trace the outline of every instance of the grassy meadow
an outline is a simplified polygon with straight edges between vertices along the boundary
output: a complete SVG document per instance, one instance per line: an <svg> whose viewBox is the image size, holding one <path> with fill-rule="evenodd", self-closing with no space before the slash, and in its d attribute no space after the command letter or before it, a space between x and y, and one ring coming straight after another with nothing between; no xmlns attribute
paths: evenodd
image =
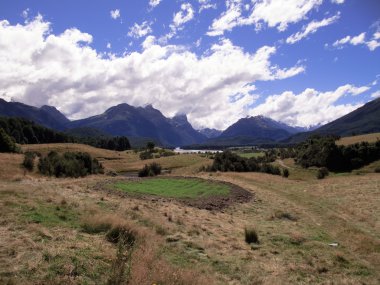
<svg viewBox="0 0 380 285"><path fill-rule="evenodd" d="M125 284L128 277L130 284L380 284L380 174L373 172L379 161L351 173L333 174L322 180L315 179L316 169L301 169L291 158L274 162L290 172L289 178L259 173L215 173L199 172L200 166L212 164L212 160L197 154L184 154L141 161L138 154L132 151L122 152L103 150L76 144L22 145L23 151L30 150L46 153L50 151L86 151L100 160L107 171L125 172L138 170L145 164L155 161L172 172L156 178L138 179L121 176L95 175L77 179L44 177L35 171L27 172L20 165L24 156L17 154L0 154L0 232L0 284ZM220 210L200 209L183 203L175 198L198 198L215 195L226 195L230 190L228 186L234 184L252 193L254 198L244 203L236 203ZM136 239L133 250L111 240L108 235L124 227ZM247 228L256 233L259 240L250 244L244 240ZM122 191L143 194L119 196ZM104 184L113 186L106 190L98 186ZM117 283L117 276L122 276L124 281Z"/></svg>

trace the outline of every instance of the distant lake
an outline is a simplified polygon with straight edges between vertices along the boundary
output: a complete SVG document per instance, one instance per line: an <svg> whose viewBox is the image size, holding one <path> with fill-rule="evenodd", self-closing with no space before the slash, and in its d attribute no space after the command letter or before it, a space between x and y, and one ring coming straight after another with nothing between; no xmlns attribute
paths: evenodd
<svg viewBox="0 0 380 285"><path fill-rule="evenodd" d="M182 149L178 147L174 149L174 152L181 154L185 154L198 153L214 153L223 152L220 150L194 150Z"/></svg>

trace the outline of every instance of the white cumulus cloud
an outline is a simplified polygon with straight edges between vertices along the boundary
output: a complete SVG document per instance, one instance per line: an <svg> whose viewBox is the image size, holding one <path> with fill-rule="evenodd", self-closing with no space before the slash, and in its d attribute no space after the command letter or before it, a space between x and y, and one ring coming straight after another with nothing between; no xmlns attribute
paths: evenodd
<svg viewBox="0 0 380 285"><path fill-rule="evenodd" d="M316 8L322 4L323 0L262 0L252 1L253 3L252 9L250 14L246 16L242 14L243 6L246 7L242 0L226 0L226 11L222 13L220 17L214 20L206 35L215 36L221 35L226 31L231 31L234 27L249 25L256 25L257 30L261 28L263 23L272 28L276 28L280 31L286 30L289 24L296 23L306 18L306 16L311 10Z"/></svg>
<svg viewBox="0 0 380 285"><path fill-rule="evenodd" d="M213 3L209 0L198 0L200 6L199 9L199 13L200 13L204 10L211 9L215 9L217 8L217 4L215 3Z"/></svg>
<svg viewBox="0 0 380 285"><path fill-rule="evenodd" d="M380 47L380 32L376 31L369 40L366 40L366 33L364 32L356 36L347 36L339 40L335 41L332 45L337 48L343 48L345 44L350 44L355 46L358 45L363 45L367 46L370 51L374 51L376 48Z"/></svg>
<svg viewBox="0 0 380 285"><path fill-rule="evenodd" d="M146 21L143 22L143 23L139 25L140 24L135 23L130 29L128 33L128 36L136 38L140 38L145 36L151 33L152 31L152 30L149 23Z"/></svg>
<svg viewBox="0 0 380 285"><path fill-rule="evenodd" d="M320 21L313 21L308 24L308 25L304 26L301 32L296 32L298 33L293 34L286 39L287 44L293 44L308 36L310 34L312 34L322 27L324 27L334 23L339 19L340 15L339 13L334 16L327 18L324 19Z"/></svg>
<svg viewBox="0 0 380 285"><path fill-rule="evenodd" d="M118 9L114 9L116 10L111 10L110 13L111 18L116 20L117 19L120 17L120 10Z"/></svg>
<svg viewBox="0 0 380 285"><path fill-rule="evenodd" d="M102 113L108 108L117 104L126 103L136 106L151 104L169 117L179 112L187 114L191 123L196 127L206 126L223 129L241 117L249 113L249 106L253 104L256 98L254 93L256 81L265 81L278 80L297 75L304 71L304 67L297 64L287 68L282 68L271 63L271 56L276 53L276 47L264 46L252 53L245 51L227 39L214 44L208 52L200 56L180 46L169 45L159 46L153 36L148 36L144 42L142 51L129 53L119 56L114 55L107 57L90 46L93 37L76 29L69 29L61 34L53 34L49 24L40 17L25 24L12 25L6 21L0 21L0 37L1 41L0 58L0 96L7 100L14 100L37 106L46 104L55 106L72 119L78 119Z"/></svg>
<svg viewBox="0 0 380 285"><path fill-rule="evenodd" d="M194 15L194 11L192 5L189 3L183 3L181 6L181 10L174 15L173 20L173 25L176 27L178 27L189 21L193 19Z"/></svg>
<svg viewBox="0 0 380 285"><path fill-rule="evenodd" d="M280 94L267 97L264 103L256 107L251 111L251 115L264 115L293 126L299 126L308 127L320 124L325 124L347 114L361 106L361 103L355 104L336 104L339 99L345 96L354 95L358 95L370 89L366 86L358 87L348 84L338 87L336 90L323 92L310 88L308 88L299 94L296 94L291 91L287 91Z"/></svg>
<svg viewBox="0 0 380 285"><path fill-rule="evenodd" d="M371 98L380 98L380 90L376 91L371 94Z"/></svg>
<svg viewBox="0 0 380 285"><path fill-rule="evenodd" d="M159 5L162 0L150 0L149 2L149 6L151 6L153 8Z"/></svg>
<svg viewBox="0 0 380 285"><path fill-rule="evenodd" d="M346 1L344 0L331 0L332 3L338 4L342 4Z"/></svg>

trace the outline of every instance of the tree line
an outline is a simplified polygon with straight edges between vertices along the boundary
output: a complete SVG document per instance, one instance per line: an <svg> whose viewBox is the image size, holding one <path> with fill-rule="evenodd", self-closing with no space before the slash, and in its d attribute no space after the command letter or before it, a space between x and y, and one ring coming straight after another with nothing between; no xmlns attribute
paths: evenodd
<svg viewBox="0 0 380 285"><path fill-rule="evenodd" d="M373 143L363 142L345 146L341 145L336 145L335 141L337 140L337 136L326 136L324 137L317 135L306 140L305 142L301 143L295 148L294 155L295 162L305 168L312 166L321 167L326 167L328 170L336 172L344 172L359 168L380 159L380 139Z"/></svg>
<svg viewBox="0 0 380 285"><path fill-rule="evenodd" d="M130 143L127 137L123 136L117 137L102 137L82 138L71 136L62 132L58 132L39 125L31 121L21 118L12 118L0 117L0 143L0 151L5 152L15 152L16 150L13 143L24 144L60 143L81 143L90 145L96 147L105 149L121 151L130 149L131 147Z"/></svg>
<svg viewBox="0 0 380 285"><path fill-rule="evenodd" d="M61 155L54 151L50 151L48 155L39 159L38 168L39 172L45 175L59 177L83 177L87 175L92 174L104 173L103 167L96 158L92 158L90 154L82 152L67 152ZM25 161L28 156L26 154L24 162L25 167Z"/></svg>
<svg viewBox="0 0 380 285"><path fill-rule="evenodd" d="M276 159L275 152L271 150L272 151L268 151L264 157L253 158L245 158L238 155L230 151L225 151L221 153L216 154L212 165L208 167L204 167L200 170L210 171L233 172L259 172L271 174L276 175L282 175L286 177L290 174L286 168L282 173L280 167L270 164L272 162Z"/></svg>

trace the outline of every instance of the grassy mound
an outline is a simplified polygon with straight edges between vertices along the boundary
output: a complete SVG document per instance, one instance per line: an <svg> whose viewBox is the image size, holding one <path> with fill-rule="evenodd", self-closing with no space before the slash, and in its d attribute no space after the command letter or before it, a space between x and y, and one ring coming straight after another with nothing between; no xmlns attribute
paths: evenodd
<svg viewBox="0 0 380 285"><path fill-rule="evenodd" d="M152 195L170 198L189 198L191 199L215 196L227 196L230 192L230 186L220 183L199 179L173 178L156 178L154 179L147 179L135 181L131 181L119 182L114 185L116 189L130 193Z"/></svg>

